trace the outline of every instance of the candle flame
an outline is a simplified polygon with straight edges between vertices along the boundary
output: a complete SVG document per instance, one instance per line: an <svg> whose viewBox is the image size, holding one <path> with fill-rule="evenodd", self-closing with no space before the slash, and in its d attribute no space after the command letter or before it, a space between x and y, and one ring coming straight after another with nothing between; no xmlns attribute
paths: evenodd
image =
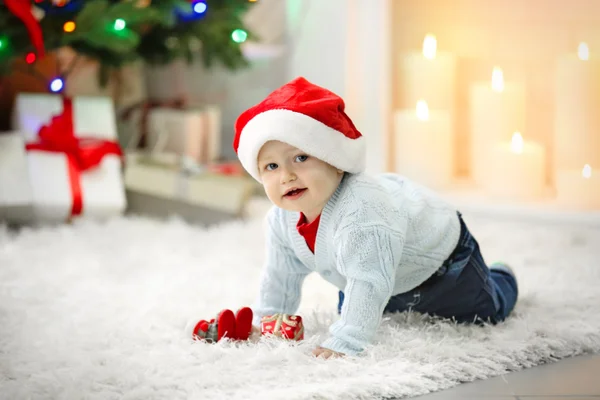
<svg viewBox="0 0 600 400"><path fill-rule="evenodd" d="M512 137L511 144L511 151L517 154L521 154L523 151L524 144L523 143L523 139L522 135L518 132L515 132Z"/></svg>
<svg viewBox="0 0 600 400"><path fill-rule="evenodd" d="M492 74L492 89L497 92L502 92L504 88L504 84L503 71L502 69L498 67L494 67Z"/></svg>
<svg viewBox="0 0 600 400"><path fill-rule="evenodd" d="M437 41L435 36L431 34L429 34L425 36L423 43L423 54L425 58L430 59L434 59L436 56L437 45Z"/></svg>
<svg viewBox="0 0 600 400"><path fill-rule="evenodd" d="M429 111L427 103L423 100L419 100L417 103L416 108L416 114L418 119L423 121L427 121L429 118Z"/></svg>
<svg viewBox="0 0 600 400"><path fill-rule="evenodd" d="M589 60L589 48L586 42L581 42L578 47L578 56L580 60Z"/></svg>
<svg viewBox="0 0 600 400"><path fill-rule="evenodd" d="M582 174L583 178L588 179L590 179L592 175L592 169L590 165L588 164L587 164L583 167Z"/></svg>

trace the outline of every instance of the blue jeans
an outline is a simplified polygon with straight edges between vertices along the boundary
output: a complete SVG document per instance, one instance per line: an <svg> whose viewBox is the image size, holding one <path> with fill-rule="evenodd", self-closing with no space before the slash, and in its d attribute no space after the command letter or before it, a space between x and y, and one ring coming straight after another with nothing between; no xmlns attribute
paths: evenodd
<svg viewBox="0 0 600 400"><path fill-rule="evenodd" d="M494 324L502 321L512 312L518 297L518 288L516 279L512 272L506 268L490 269L486 264L481 254L478 243L471 234L459 213L461 231L458 245L448 259L442 264L441 268L423 283L410 291L392 296L384 310L384 314L410 310L446 318L452 318L460 323L473 323L490 322ZM339 295L338 314L341 310L344 299L344 293L340 290Z"/></svg>

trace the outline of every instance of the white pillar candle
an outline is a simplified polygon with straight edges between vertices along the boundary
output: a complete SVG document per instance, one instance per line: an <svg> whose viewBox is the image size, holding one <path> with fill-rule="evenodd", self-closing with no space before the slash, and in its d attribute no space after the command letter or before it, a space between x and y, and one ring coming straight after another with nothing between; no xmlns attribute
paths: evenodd
<svg viewBox="0 0 600 400"><path fill-rule="evenodd" d="M541 145L530 142L524 142L520 133L516 132L510 141L493 145L488 160L488 165L485 171L485 178L482 182L482 186L485 187L487 193L499 198L515 200L533 200L542 196L545 188L545 150Z"/></svg>
<svg viewBox="0 0 600 400"><path fill-rule="evenodd" d="M444 188L451 184L453 176L453 140L450 114L446 111L430 111L426 102L421 100L417 104L417 109L400 111L395 114L395 164L397 173L424 185L434 188Z"/></svg>
<svg viewBox="0 0 600 400"><path fill-rule="evenodd" d="M600 169L594 169L587 163L583 168L571 170L559 170L556 174L556 184L557 202L562 206L580 209L585 209L600 210Z"/></svg>
<svg viewBox="0 0 600 400"><path fill-rule="evenodd" d="M492 143L508 143L515 131L525 131L526 86L518 83L505 83L502 69L494 68L491 82L474 84L471 88L470 95L470 123L471 139L470 158L471 164L470 168L473 181L480 186L485 178Z"/></svg>
<svg viewBox="0 0 600 400"><path fill-rule="evenodd" d="M450 53L437 51L437 43L435 37L429 34L424 39L422 52L414 52L401 54L399 62L398 93L401 108L413 105L422 98L426 101L431 109L454 110L456 91L456 67L457 61L456 56Z"/></svg>
<svg viewBox="0 0 600 400"><path fill-rule="evenodd" d="M600 166L600 59L590 54L588 46L582 43L579 48L579 55L567 55L560 58L557 62L555 81L555 127L554 138L555 170L574 170L581 169L582 160L596 166Z"/></svg>

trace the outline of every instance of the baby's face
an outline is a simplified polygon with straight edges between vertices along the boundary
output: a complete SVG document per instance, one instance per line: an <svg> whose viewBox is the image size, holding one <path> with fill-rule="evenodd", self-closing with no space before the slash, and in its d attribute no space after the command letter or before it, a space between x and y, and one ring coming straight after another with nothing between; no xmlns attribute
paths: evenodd
<svg viewBox="0 0 600 400"><path fill-rule="evenodd" d="M329 199L339 185L343 172L328 164L303 152L296 148L285 143L277 141L269 141L262 148L258 156L258 165L260 176L268 198L278 207L291 211L298 211L304 213L310 222L319 215Z"/></svg>

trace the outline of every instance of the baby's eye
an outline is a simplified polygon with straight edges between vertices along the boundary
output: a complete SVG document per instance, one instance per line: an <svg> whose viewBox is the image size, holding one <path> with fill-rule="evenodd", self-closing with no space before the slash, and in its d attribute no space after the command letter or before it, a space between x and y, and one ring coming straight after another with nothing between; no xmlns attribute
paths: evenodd
<svg viewBox="0 0 600 400"><path fill-rule="evenodd" d="M296 156L295 160L298 162L303 162L307 160L308 158L308 156L306 155L299 155L297 156Z"/></svg>
<svg viewBox="0 0 600 400"><path fill-rule="evenodd" d="M265 169L270 171L274 170L279 166L275 163L270 163L265 166Z"/></svg>

